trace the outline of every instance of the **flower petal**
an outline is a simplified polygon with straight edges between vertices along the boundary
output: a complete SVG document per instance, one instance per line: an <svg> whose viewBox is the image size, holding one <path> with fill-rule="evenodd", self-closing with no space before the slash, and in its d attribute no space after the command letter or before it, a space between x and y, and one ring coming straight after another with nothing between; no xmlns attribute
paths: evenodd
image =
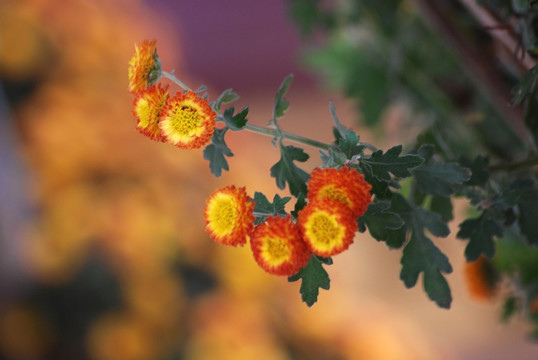
<svg viewBox="0 0 538 360"><path fill-rule="evenodd" d="M254 227L253 223L255 219L253 214L254 204L247 195L244 187L238 188L232 185L219 189L212 193L206 202L206 207L204 213L204 217L206 221L206 230L215 241L225 245L237 246L238 245L243 246L252 232Z"/></svg>
<svg viewBox="0 0 538 360"><path fill-rule="evenodd" d="M275 216L268 217L266 222L258 225L253 232L250 242L254 257L259 266L269 273L277 275L290 276L295 274L308 263L311 253L307 246L304 242L297 226L289 215L285 217Z"/></svg>
<svg viewBox="0 0 538 360"><path fill-rule="evenodd" d="M152 75L156 72L160 72L160 61L156 52L156 40L147 40L135 45L135 53L129 62L128 72L129 84L128 90L132 93L137 93L144 90L150 83L150 77L155 77Z"/></svg>
<svg viewBox="0 0 538 360"><path fill-rule="evenodd" d="M362 216L365 212L372 200L370 192L372 186L364 180L364 176L355 169L347 167L337 168L318 168L311 172L311 176L308 182L308 190L307 197L311 200L323 198L333 199L346 205L351 211L354 217Z"/></svg>
<svg viewBox="0 0 538 360"><path fill-rule="evenodd" d="M139 132L153 140L164 142L166 139L162 134L159 125L161 114L164 106L168 98L168 86L164 87L164 88L159 85L154 85L138 93L133 102L133 113L137 118L137 123L136 128Z"/></svg>
<svg viewBox="0 0 538 360"><path fill-rule="evenodd" d="M201 98L193 91L187 91L185 94L179 93L170 99L164 109L161 120L160 125L161 130L167 141L180 148L189 149L200 148L209 142L214 132L216 114L210 106L207 101Z"/></svg>
<svg viewBox="0 0 538 360"><path fill-rule="evenodd" d="M354 235L358 228L355 218L347 206L338 201L330 199L320 199L309 203L298 213L298 225L305 241L309 246L313 253L320 256L327 257L340 253L348 248L353 241Z"/></svg>

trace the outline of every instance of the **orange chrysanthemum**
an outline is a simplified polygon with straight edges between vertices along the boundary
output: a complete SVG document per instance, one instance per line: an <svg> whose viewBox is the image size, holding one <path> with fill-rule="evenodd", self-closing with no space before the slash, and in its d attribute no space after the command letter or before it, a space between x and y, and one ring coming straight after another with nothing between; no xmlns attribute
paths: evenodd
<svg viewBox="0 0 538 360"><path fill-rule="evenodd" d="M476 261L465 263L464 274L468 289L472 297L478 300L490 300L495 296L497 288L498 275L489 260L482 254Z"/></svg>
<svg viewBox="0 0 538 360"><path fill-rule="evenodd" d="M162 134L159 124L161 113L168 98L168 86L164 87L164 88L159 85L153 85L137 94L133 103L133 113L137 118L137 123L136 128L139 132L153 140L164 142L166 139Z"/></svg>
<svg viewBox="0 0 538 360"><path fill-rule="evenodd" d="M372 186L364 180L364 176L355 169L347 167L343 167L338 169L332 168L318 168L311 172L311 176L308 182L308 190L307 197L311 200L326 198L335 200L344 204L350 209L354 217L362 216L365 212L372 200L370 192Z"/></svg>
<svg viewBox="0 0 538 360"><path fill-rule="evenodd" d="M291 276L295 274L308 263L312 254L303 240L297 226L292 220L291 215L285 217L275 216L268 217L266 222L258 225L253 232L250 242L254 257L259 266L269 273L277 275L287 276Z"/></svg>
<svg viewBox="0 0 538 360"><path fill-rule="evenodd" d="M161 119L160 125L163 135L166 137L167 141L180 148L189 149L199 148L208 143L214 132L216 114L209 105L207 101L201 98L193 91L188 91L183 94L179 93L170 99L164 109Z"/></svg>
<svg viewBox="0 0 538 360"><path fill-rule="evenodd" d="M206 222L206 230L215 241L225 245L230 245L235 246L239 245L243 246L252 232L254 227L253 223L255 219L253 214L254 204L247 195L244 187L238 188L232 185L220 189L213 192L207 200L204 215Z"/></svg>
<svg viewBox="0 0 538 360"><path fill-rule="evenodd" d="M156 50L156 40L150 41L146 40L139 44L135 44L135 53L129 62L128 74L129 82L129 91L132 93L137 93L145 89L149 85L154 84L160 76L161 66Z"/></svg>
<svg viewBox="0 0 538 360"><path fill-rule="evenodd" d="M354 235L358 228L358 226L355 218L347 206L338 201L330 199L319 199L310 202L298 213L298 224L304 240L309 246L312 252L319 256L328 257L340 253L348 248L353 241Z"/></svg>

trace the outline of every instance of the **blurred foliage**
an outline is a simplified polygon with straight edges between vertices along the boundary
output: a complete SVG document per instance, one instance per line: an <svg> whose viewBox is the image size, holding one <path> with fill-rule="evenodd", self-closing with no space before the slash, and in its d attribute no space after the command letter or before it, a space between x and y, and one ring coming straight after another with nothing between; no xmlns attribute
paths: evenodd
<svg viewBox="0 0 538 360"><path fill-rule="evenodd" d="M537 303L538 275L535 256L538 227L536 220L538 181L536 169L538 162L536 145L538 129L538 69L536 62L538 43L538 5L535 1L519 0L440 1L434 0L408 1L403 0L371 1L344 0L328 2L322 1L288 0L289 13L305 40L304 63L319 74L326 84L341 91L356 103L361 115L359 121L373 127L382 128L386 113L391 106L402 104L410 110L407 118L400 121L400 129L420 127L418 138L407 147L429 160L414 171L409 197L411 203L405 206L428 206L446 222L453 218L452 197L466 197L474 209L474 215L461 223L457 237L468 241L465 251L467 262L476 261L482 254L489 258L506 283L503 319L519 312L535 325L534 338L538 333ZM422 237L422 228L413 228L411 238L405 247L402 259L402 279L407 285L416 281L416 274L410 267L419 267L422 259L442 256L433 253L409 260L408 249ZM428 227L432 235L446 236L446 232L435 225L439 219L418 219L405 222ZM433 273L424 272L425 288L430 297L447 284L432 280ZM499 40L497 33L514 36L515 52L510 53ZM378 236L387 239L387 245L391 246L389 233L380 230ZM441 270L449 271L449 263L443 261L437 263ZM422 239L421 250L426 251L431 243ZM489 18L497 20L496 26L482 23ZM436 289L429 292L427 282ZM373 221L366 215L365 223ZM512 98L504 96L512 91ZM399 248L403 242L395 241ZM466 176L464 167L470 170Z"/></svg>

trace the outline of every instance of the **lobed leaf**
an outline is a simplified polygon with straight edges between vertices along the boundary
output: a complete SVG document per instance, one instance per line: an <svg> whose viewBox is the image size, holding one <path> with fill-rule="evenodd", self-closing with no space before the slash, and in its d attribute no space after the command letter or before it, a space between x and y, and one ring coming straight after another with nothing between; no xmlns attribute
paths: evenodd
<svg viewBox="0 0 538 360"><path fill-rule="evenodd" d="M362 233L368 228L369 232L377 241L387 241L392 234L391 230L397 230L402 228L404 224L403 220L397 213L389 211L391 205L390 201L385 200L372 203L368 208L365 214L359 218L359 228Z"/></svg>
<svg viewBox="0 0 538 360"><path fill-rule="evenodd" d="M273 111L273 118L276 119L282 117L289 107L289 103L284 97L284 96L288 90L290 85L293 78L292 73L284 79L276 93L274 106Z"/></svg>
<svg viewBox="0 0 538 360"><path fill-rule="evenodd" d="M255 192L253 200L255 204L254 212L257 213L271 215L279 215L284 216L287 214L285 210L285 205L290 201L291 197L286 197L282 198L277 193L274 197L272 203L268 200L264 194L260 192ZM256 216L255 225L265 221L267 216Z"/></svg>
<svg viewBox="0 0 538 360"><path fill-rule="evenodd" d="M248 120L246 117L250 109L247 107L240 112L234 116L235 107L228 107L222 115L222 118L228 128L233 131L237 131L242 129L246 124Z"/></svg>
<svg viewBox="0 0 538 360"><path fill-rule="evenodd" d="M424 160L420 155L410 154L400 156L402 149L402 145L398 145L389 149L384 155L381 149L376 151L368 158L364 157L361 161L361 167L366 167L373 176L380 181L389 182L391 179L390 173L399 178L403 178L411 176L410 170L422 164Z"/></svg>
<svg viewBox="0 0 538 360"><path fill-rule="evenodd" d="M475 261L483 254L490 259L494 256L495 250L494 235L499 237L503 235L503 230L499 223L490 217L487 209L478 218L465 220L464 222L460 224L460 229L457 234L457 238L462 239L470 239L465 249L465 255L467 262Z"/></svg>
<svg viewBox="0 0 538 360"><path fill-rule="evenodd" d="M296 274L288 278L289 283L290 282L301 280L300 292L303 301L310 307L317 302L320 288L327 290L330 288L330 279L326 271L322 265L322 261L315 256L312 256L307 265ZM323 259L323 263L330 264L331 260Z"/></svg>
<svg viewBox="0 0 538 360"><path fill-rule="evenodd" d="M489 162L489 158L482 156L477 156L472 162L467 158L462 156L459 160L459 164L465 168L469 168L471 172L471 176L465 184L471 186L484 186L489 178L489 172L487 169Z"/></svg>
<svg viewBox="0 0 538 360"><path fill-rule="evenodd" d="M229 166L225 156L232 157L233 155L232 151L226 144L224 138L225 134L228 128L226 127L222 129L215 129L213 136L211 139L212 143L205 148L203 152L203 158L209 161L210 170L215 177L220 177L223 170L229 171Z"/></svg>
<svg viewBox="0 0 538 360"><path fill-rule="evenodd" d="M304 162L308 160L309 156L303 149L289 145L290 146L284 146L280 141L279 146L280 146L281 158L276 164L271 167L270 172L271 176L275 178L277 186L281 189L285 188L286 183L288 183L290 193L297 198L301 193L306 194L306 182L309 178L309 174L295 165L294 161Z"/></svg>
<svg viewBox="0 0 538 360"><path fill-rule="evenodd" d="M445 308L449 308L452 300L450 289L442 273L452 273L452 268L446 255L441 252L435 245L425 234L425 230L427 229L437 236L447 236L449 232L448 226L442 221L439 215L428 211L419 207L411 206L401 195L397 194L394 197L392 209L398 213L404 220L408 229L411 233L410 238L403 251L401 262L402 268L400 274L400 278L408 288L415 286L419 275L423 272L423 283L424 289L430 299L434 301L438 306Z"/></svg>
<svg viewBox="0 0 538 360"><path fill-rule="evenodd" d="M453 208L451 198L447 197L439 196L433 196L431 200L430 206L430 210L440 215L443 221L447 222L453 220Z"/></svg>
<svg viewBox="0 0 538 360"><path fill-rule="evenodd" d="M236 93L231 89L225 89L217 99L216 101L211 104L213 108L217 113L220 111L222 104L229 103L230 103L239 99L239 95Z"/></svg>

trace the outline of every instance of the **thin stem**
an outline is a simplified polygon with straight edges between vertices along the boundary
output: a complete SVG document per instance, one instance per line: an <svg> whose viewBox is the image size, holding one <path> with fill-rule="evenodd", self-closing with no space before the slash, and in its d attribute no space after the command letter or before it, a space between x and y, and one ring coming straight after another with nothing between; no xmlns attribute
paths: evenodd
<svg viewBox="0 0 538 360"><path fill-rule="evenodd" d="M331 145L324 143L311 139L298 135L284 131L279 131L282 138L302 144L314 147L319 149L328 151ZM246 124L243 129L256 133L272 137L276 137L278 134L277 130L258 126L250 124Z"/></svg>
<svg viewBox="0 0 538 360"><path fill-rule="evenodd" d="M175 76L173 73L169 73L164 71L161 72L162 77L168 78L169 79L179 86L185 90L190 90L192 89L176 77Z"/></svg>
<svg viewBox="0 0 538 360"><path fill-rule="evenodd" d="M511 163L503 163L495 165L489 167L490 172L503 171L510 171L531 167L538 165L538 157L533 157L519 162Z"/></svg>

